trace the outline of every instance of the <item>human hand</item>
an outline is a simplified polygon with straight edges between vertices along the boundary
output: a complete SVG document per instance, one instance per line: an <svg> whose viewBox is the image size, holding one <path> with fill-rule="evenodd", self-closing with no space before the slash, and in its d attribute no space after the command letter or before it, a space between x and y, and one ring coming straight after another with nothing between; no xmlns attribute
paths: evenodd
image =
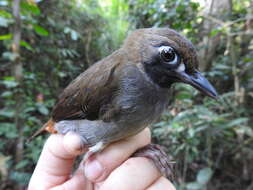
<svg viewBox="0 0 253 190"><path fill-rule="evenodd" d="M57 135L51 135L45 144L38 162L29 184L28 190L36 190L40 189L47 190L64 190L68 189L79 190L117 190L175 190L174 186L164 177L160 174L152 162L146 158L142 157L130 157L136 150L150 143L150 133L149 129L146 129L135 136L111 144L101 152L96 154L93 158L83 165L83 161L77 170L72 174L73 167L76 157L85 151L81 152L81 141L78 135L70 132L64 136L56 134Z"/></svg>

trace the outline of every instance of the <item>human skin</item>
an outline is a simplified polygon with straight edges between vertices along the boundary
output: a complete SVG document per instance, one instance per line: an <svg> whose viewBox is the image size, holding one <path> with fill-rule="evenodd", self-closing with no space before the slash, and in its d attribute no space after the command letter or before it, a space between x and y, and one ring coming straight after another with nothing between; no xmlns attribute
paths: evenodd
<svg viewBox="0 0 253 190"><path fill-rule="evenodd" d="M149 129L146 129L134 136L111 144L102 151L103 152L98 153L86 163L82 162L77 170L73 174L73 166L77 156L83 154L86 150L81 149L81 140L79 136L71 132L64 136L56 134L50 136L45 144L29 184L28 190L66 190L70 189L77 190L135 190L176 190L169 180L162 176L151 161L143 157L130 157L136 150L150 143L151 138Z"/></svg>

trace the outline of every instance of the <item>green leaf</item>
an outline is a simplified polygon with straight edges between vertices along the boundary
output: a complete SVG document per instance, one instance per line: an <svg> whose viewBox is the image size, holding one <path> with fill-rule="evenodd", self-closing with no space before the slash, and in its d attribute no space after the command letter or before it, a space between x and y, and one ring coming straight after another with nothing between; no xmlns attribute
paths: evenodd
<svg viewBox="0 0 253 190"><path fill-rule="evenodd" d="M18 56L18 54L10 52L5 52L2 54L3 58L7 59L11 61L14 61Z"/></svg>
<svg viewBox="0 0 253 190"><path fill-rule="evenodd" d="M27 113L35 111L35 107L31 106L33 107L27 107L23 110L25 114L26 113Z"/></svg>
<svg viewBox="0 0 253 190"><path fill-rule="evenodd" d="M235 119L229 122L225 125L221 128L229 128L237 126L248 121L250 119L248 118L238 118L236 119Z"/></svg>
<svg viewBox="0 0 253 190"><path fill-rule="evenodd" d="M222 32L222 29L218 28L220 29L214 29L209 33L210 37L214 37L215 36L219 33Z"/></svg>
<svg viewBox="0 0 253 190"><path fill-rule="evenodd" d="M11 39L13 35L11 34L6 34L4 35L0 35L0 40L6 40Z"/></svg>
<svg viewBox="0 0 253 190"><path fill-rule="evenodd" d="M34 50L29 43L25 42L26 41L22 41L21 40L20 45L31 51L33 51Z"/></svg>
<svg viewBox="0 0 253 190"><path fill-rule="evenodd" d="M17 86L19 84L15 81L4 81L2 82L6 87L7 88L13 88Z"/></svg>
<svg viewBox="0 0 253 190"><path fill-rule="evenodd" d="M0 17L0 26L3 27L8 27L9 23L10 20L6 18L2 17Z"/></svg>
<svg viewBox="0 0 253 190"><path fill-rule="evenodd" d="M187 190L201 190L203 187L203 185L197 182L191 182L186 185Z"/></svg>
<svg viewBox="0 0 253 190"><path fill-rule="evenodd" d="M72 40L76 41L78 38L78 33L76 31L72 30L71 32L71 36Z"/></svg>
<svg viewBox="0 0 253 190"><path fill-rule="evenodd" d="M27 185L31 176L31 174L23 172L11 171L10 175L10 179L11 179L22 185Z"/></svg>
<svg viewBox="0 0 253 190"><path fill-rule="evenodd" d="M0 112L0 116L8 118L10 118L14 117L15 111L11 109L1 109Z"/></svg>
<svg viewBox="0 0 253 190"><path fill-rule="evenodd" d="M5 123L1 123L0 128L0 135L4 136L9 139L12 139L18 137L17 129L14 123L3 122Z"/></svg>
<svg viewBox="0 0 253 190"><path fill-rule="evenodd" d="M14 94L10 91L4 91L1 95L1 97L6 98L10 97Z"/></svg>
<svg viewBox="0 0 253 190"><path fill-rule="evenodd" d="M64 29L64 33L69 34L70 34L72 40L76 41L79 37L80 36L78 32L68 27L65 27Z"/></svg>
<svg viewBox="0 0 253 190"><path fill-rule="evenodd" d="M41 12L38 6L35 4L27 2L21 2L21 10L24 10L29 12L35 15L40 15Z"/></svg>
<svg viewBox="0 0 253 190"><path fill-rule="evenodd" d="M197 182L201 184L207 184L211 178L213 174L213 172L211 168L204 168L200 170L197 175Z"/></svg>
<svg viewBox="0 0 253 190"><path fill-rule="evenodd" d="M8 18L12 18L12 14L11 14L8 12L4 10L0 10L0 16L3 17Z"/></svg>
<svg viewBox="0 0 253 190"><path fill-rule="evenodd" d="M44 36L48 36L49 32L44 28L41 26L34 24L33 27L35 31L38 35Z"/></svg>
<svg viewBox="0 0 253 190"><path fill-rule="evenodd" d="M186 92L181 92L176 95L176 99L182 100L183 99L188 99L192 98L192 94L188 92L184 91Z"/></svg>
<svg viewBox="0 0 253 190"><path fill-rule="evenodd" d="M238 134L244 134L250 136L248 137L253 137L253 128L246 126L241 126L237 128L236 131Z"/></svg>
<svg viewBox="0 0 253 190"><path fill-rule="evenodd" d="M15 165L15 169L20 169L25 167L29 165L29 161L27 160L22 160Z"/></svg>
<svg viewBox="0 0 253 190"><path fill-rule="evenodd" d="M44 115L48 115L49 113L49 111L45 105L41 103L37 103L38 109L39 112Z"/></svg>

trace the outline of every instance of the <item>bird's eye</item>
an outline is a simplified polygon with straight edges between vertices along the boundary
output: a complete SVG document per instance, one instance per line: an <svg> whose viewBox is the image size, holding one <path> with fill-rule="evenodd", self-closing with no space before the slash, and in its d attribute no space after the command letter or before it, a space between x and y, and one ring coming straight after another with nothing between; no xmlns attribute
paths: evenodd
<svg viewBox="0 0 253 190"><path fill-rule="evenodd" d="M168 46L163 46L159 48L161 59L162 57L162 60L171 64L176 64L177 62L177 55L174 49Z"/></svg>

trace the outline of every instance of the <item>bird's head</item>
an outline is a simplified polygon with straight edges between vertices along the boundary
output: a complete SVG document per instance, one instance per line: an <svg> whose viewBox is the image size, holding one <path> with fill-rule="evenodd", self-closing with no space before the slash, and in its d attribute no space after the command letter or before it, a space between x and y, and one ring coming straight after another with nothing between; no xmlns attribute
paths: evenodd
<svg viewBox="0 0 253 190"><path fill-rule="evenodd" d="M170 29L164 28L157 29L153 28L148 29L141 29L137 30L130 35L126 40L123 46L125 48L130 49L128 56L131 59L135 62L141 63L149 77L157 84L163 88L169 88L171 84L177 82L181 82L189 84L195 88L202 92L206 95L213 98L217 98L217 94L215 89L208 81L198 70L198 63L197 54L195 49L191 42L181 35L175 31Z"/></svg>

